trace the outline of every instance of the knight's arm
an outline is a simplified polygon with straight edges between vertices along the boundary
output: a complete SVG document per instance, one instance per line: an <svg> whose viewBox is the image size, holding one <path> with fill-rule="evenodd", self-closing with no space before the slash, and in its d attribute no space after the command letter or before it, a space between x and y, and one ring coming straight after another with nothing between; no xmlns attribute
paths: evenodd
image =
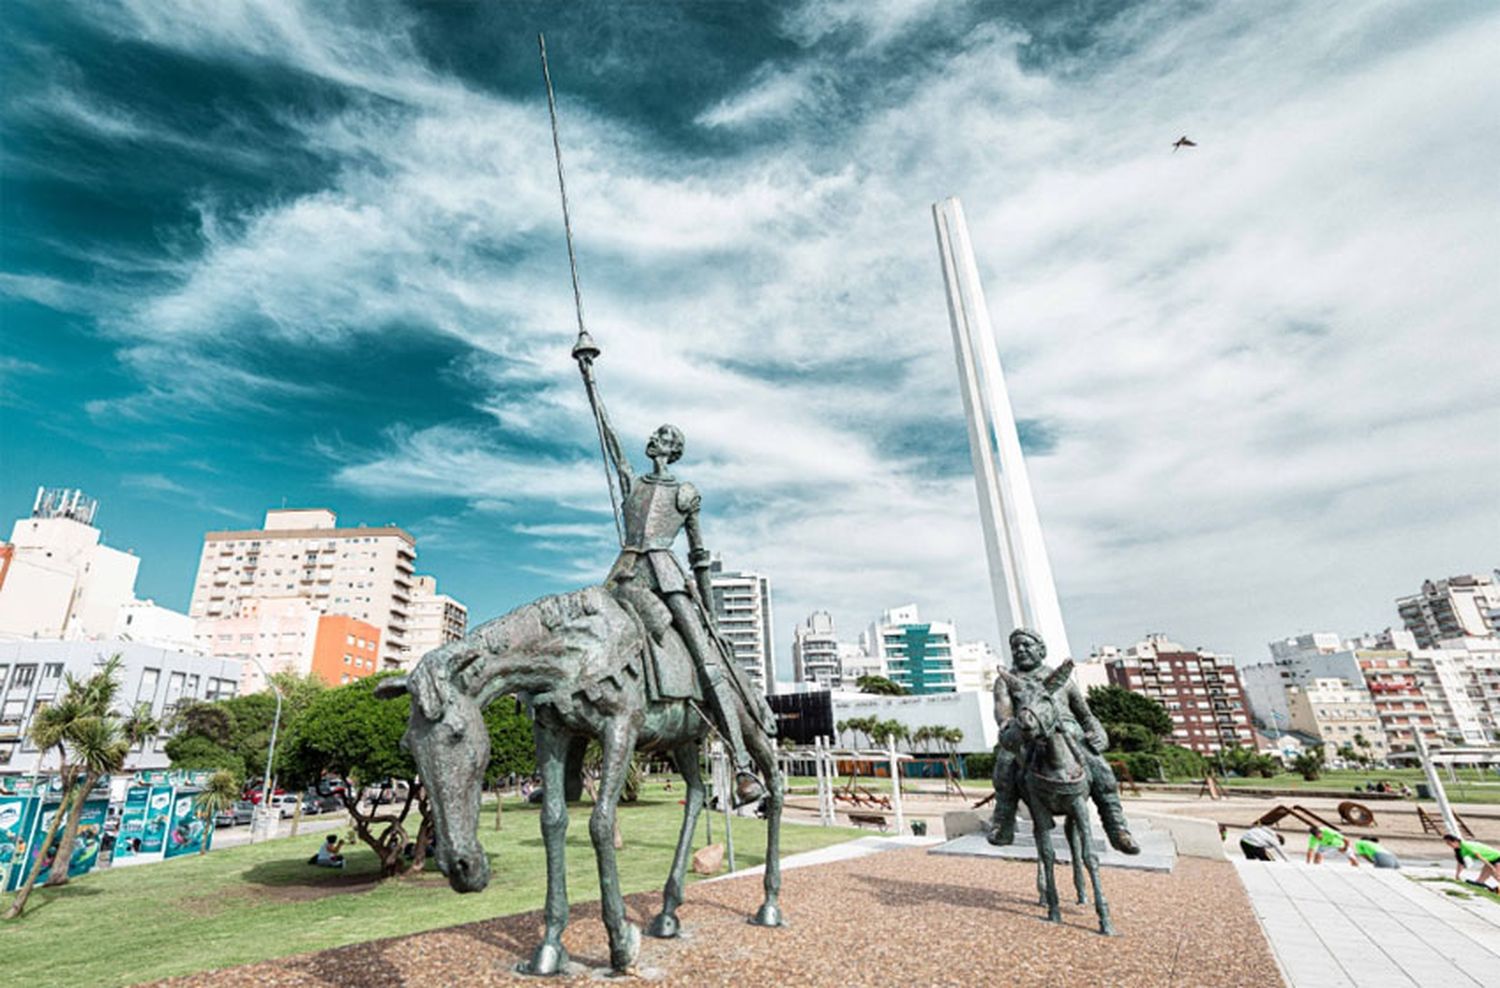
<svg viewBox="0 0 1500 988"><path fill-rule="evenodd" d="M1014 720L1014 705L1009 686L1003 677L997 677L993 686L994 715L999 731L999 740L1003 746L1013 749L1019 748L1021 741L1020 732Z"/></svg>
<svg viewBox="0 0 1500 988"><path fill-rule="evenodd" d="M598 423L602 440L607 454L619 478L622 492L628 492L633 480L633 472L598 390L597 383L594 376L591 360L580 359L579 364L591 406Z"/></svg>
<svg viewBox="0 0 1500 988"><path fill-rule="evenodd" d="M1108 745L1108 736L1104 727L1091 710L1081 690L1076 681L1070 680L1067 689L1068 704L1076 720L1085 733L1085 737L1091 740L1097 750L1101 751Z"/></svg>
<svg viewBox="0 0 1500 988"><path fill-rule="evenodd" d="M713 621L713 603L710 574L711 554L703 542L700 519L701 496L693 485L685 483L678 490L678 507L685 517L684 526L689 546L688 559L704 610L710 621Z"/></svg>

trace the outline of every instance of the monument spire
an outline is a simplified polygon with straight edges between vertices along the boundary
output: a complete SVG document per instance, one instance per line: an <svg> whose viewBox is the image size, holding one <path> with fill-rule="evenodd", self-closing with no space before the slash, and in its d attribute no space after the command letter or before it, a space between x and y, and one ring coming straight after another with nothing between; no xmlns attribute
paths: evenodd
<svg viewBox="0 0 1500 988"><path fill-rule="evenodd" d="M1002 636L1015 627L1028 627L1041 634L1053 660L1072 657L994 336L961 204L955 197L932 206L945 285L960 386L965 409L974 472L997 618Z"/></svg>

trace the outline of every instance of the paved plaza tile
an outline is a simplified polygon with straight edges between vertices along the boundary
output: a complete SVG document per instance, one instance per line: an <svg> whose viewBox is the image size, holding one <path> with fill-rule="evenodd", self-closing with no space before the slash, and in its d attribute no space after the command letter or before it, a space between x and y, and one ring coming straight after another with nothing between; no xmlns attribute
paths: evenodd
<svg viewBox="0 0 1500 988"><path fill-rule="evenodd" d="M1457 900L1414 880L1409 873L1332 864L1270 863L1236 860L1234 864L1286 977L1294 988L1420 986L1438 988L1466 988L1500 984L1500 904L1478 899Z"/></svg>

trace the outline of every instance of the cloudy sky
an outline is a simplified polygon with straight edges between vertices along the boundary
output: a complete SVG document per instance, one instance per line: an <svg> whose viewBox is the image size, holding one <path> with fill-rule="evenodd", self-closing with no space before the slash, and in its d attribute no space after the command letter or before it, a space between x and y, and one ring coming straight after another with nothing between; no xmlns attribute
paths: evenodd
<svg viewBox="0 0 1500 988"><path fill-rule="evenodd" d="M572 307L534 34L546 30L558 94L588 324L604 350L598 374L615 420L634 446L662 420L682 425L689 445L679 473L704 490L707 538L729 565L771 575L783 669L794 623L825 607L850 638L882 609L915 600L927 616L957 619L963 637L996 637L929 205L953 193L965 201L1074 649L1155 632L1258 660L1268 639L1305 630L1372 631L1396 620L1392 599L1425 579L1500 565L1500 178L1500 11L1491 3L851 0L792 3L315 3L202 0L45 3L6 4L0 232L0 517L26 513L36 484L80 486L100 498L107 540L141 554L140 593L185 608L204 530L255 526L271 505L328 505L347 523L399 523L419 537L420 564L483 619L540 594L599 580L611 558L612 525L591 423L571 361Z"/></svg>

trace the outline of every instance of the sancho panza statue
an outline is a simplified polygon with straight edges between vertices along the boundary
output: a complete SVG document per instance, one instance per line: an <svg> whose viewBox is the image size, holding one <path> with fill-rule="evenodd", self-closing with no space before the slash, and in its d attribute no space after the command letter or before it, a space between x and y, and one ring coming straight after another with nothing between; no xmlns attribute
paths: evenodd
<svg viewBox="0 0 1500 988"><path fill-rule="evenodd" d="M739 805L759 800L766 792L752 770L738 714L741 702L773 732L774 722L760 697L735 693L734 671L725 668L727 648L719 638L711 616L710 553L702 541L699 520L701 496L692 484L678 480L667 469L684 454L685 437L677 427L664 423L647 440L645 450L653 469L647 474L634 472L607 414L592 372L592 358L597 351L590 342L575 348L605 448L617 476L623 498L623 537L621 550L603 585L658 638L667 626L677 631L696 668L710 715L729 748L736 772L734 802ZM690 584L672 548L679 534L686 531L694 581Z"/></svg>
<svg viewBox="0 0 1500 988"><path fill-rule="evenodd" d="M1089 778L1089 793L1097 808L1110 844L1124 854L1138 854L1140 849L1130 833L1120 801L1117 782L1111 769L1100 754L1108 744L1106 732L1091 710L1077 683L1070 680L1061 699L1066 699L1060 710L1064 729L1078 742ZM994 713L1000 732L993 775L995 798L989 841L996 845L1011 844L1014 839L1016 810L1021 798L1021 775L1029 752L1023 749L1022 731L1015 718L1016 702L1012 688L1003 676L997 677L994 687ZM1009 636L1013 675L1024 681L1041 682L1050 671L1044 664L1047 649L1040 635L1030 629L1018 628Z"/></svg>

